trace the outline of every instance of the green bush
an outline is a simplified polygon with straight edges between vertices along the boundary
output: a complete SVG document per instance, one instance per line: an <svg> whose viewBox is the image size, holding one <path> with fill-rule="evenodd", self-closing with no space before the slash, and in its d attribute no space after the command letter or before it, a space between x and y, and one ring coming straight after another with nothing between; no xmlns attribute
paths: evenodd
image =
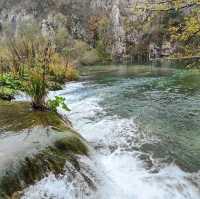
<svg viewBox="0 0 200 199"><path fill-rule="evenodd" d="M0 99L4 100L8 100L9 101L13 99L14 99L14 95L16 94L16 90L9 88L1 86L0 87Z"/></svg>
<svg viewBox="0 0 200 199"><path fill-rule="evenodd" d="M82 65L94 65L99 63L100 61L100 57L99 59L98 52L94 49L91 50L86 52L85 53L81 59L80 62Z"/></svg>
<svg viewBox="0 0 200 199"><path fill-rule="evenodd" d="M54 100L48 100L48 106L51 111L57 112L57 108L60 107L62 107L64 110L69 111L70 111L70 110L66 104L65 103L65 98L60 96L56 96Z"/></svg>
<svg viewBox="0 0 200 199"><path fill-rule="evenodd" d="M25 83L23 88L26 93L32 98L32 106L34 109L45 110L46 108L45 99L47 95L48 90L47 89L47 82L45 79L45 77L43 71L39 68L33 68L35 69L31 69L29 73L29 80Z"/></svg>
<svg viewBox="0 0 200 199"><path fill-rule="evenodd" d="M106 45L102 42L104 41L101 41L101 40L97 42L97 46L96 49L99 57L102 63L106 63L111 62L112 58L111 60L111 54L112 53L108 52Z"/></svg>
<svg viewBox="0 0 200 199"><path fill-rule="evenodd" d="M69 34L66 28L62 27L63 28L58 28L58 29L55 33L55 44L58 51L61 52L67 45L69 38Z"/></svg>
<svg viewBox="0 0 200 199"><path fill-rule="evenodd" d="M12 89L17 90L21 88L21 81L17 79L11 74L7 73L8 74L4 74L0 75L0 86L5 87Z"/></svg>
<svg viewBox="0 0 200 199"><path fill-rule="evenodd" d="M72 81L80 79L79 78L79 72L74 66L70 66L70 64L67 68L65 75L65 76L68 81Z"/></svg>
<svg viewBox="0 0 200 199"><path fill-rule="evenodd" d="M73 57L76 59L82 57L85 53L86 52L89 50L90 50L90 49L89 45L85 42L80 40L76 40L73 47Z"/></svg>

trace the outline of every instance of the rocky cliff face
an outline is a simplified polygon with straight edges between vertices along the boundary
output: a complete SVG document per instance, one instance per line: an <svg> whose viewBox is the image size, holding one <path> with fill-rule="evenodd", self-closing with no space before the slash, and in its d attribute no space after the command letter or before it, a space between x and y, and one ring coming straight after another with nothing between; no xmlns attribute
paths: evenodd
<svg viewBox="0 0 200 199"><path fill-rule="evenodd" d="M18 24L22 21L27 19L34 18L40 23L42 28L43 28L44 32L54 28L58 24L55 24L55 16L61 15L65 17L67 22L68 29L73 37L86 40L86 41L90 39L88 33L88 21L91 16L100 16L105 15L110 18L111 22L111 28L109 33L113 35L112 48L112 55L119 57L126 53L124 22L124 16L128 15L127 9L133 2L129 0L41 0L0 0L0 20L1 24L7 22L11 22L13 31L17 31Z"/></svg>
<svg viewBox="0 0 200 199"><path fill-rule="evenodd" d="M93 36L91 39L90 24L92 17L99 17L106 16L109 20L109 29L107 33L110 45L107 49L118 62L124 57L129 57L136 59L148 59L149 53L155 51L155 49L151 50L152 43L145 42L142 36L144 33L133 28L132 27L132 22L139 21L134 15L132 7L137 0L33 0L0 0L0 30L2 34L5 30L4 25L8 22L12 24L12 30L14 34L17 32L20 22L27 21L30 19L36 19L41 28L43 34L51 36L57 27L61 26L65 26L73 38L84 40L94 46L91 41L97 38ZM135 47L136 46L141 49L139 50Z"/></svg>

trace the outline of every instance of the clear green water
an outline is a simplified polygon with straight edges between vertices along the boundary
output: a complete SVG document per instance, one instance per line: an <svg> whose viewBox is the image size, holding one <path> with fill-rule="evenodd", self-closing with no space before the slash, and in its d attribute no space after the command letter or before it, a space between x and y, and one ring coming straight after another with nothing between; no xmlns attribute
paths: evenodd
<svg viewBox="0 0 200 199"><path fill-rule="evenodd" d="M112 116L116 115L122 118L133 118L138 128L140 147L137 149L148 153L152 153L154 158L158 158L165 162L173 162L173 161L183 169L189 171L196 171L200 169L200 71L196 70L182 70L166 68L157 68L150 66L117 66L113 67L105 66L83 68L82 74L86 80L90 79L90 82L96 90L101 93L102 99L100 103L104 110L106 115ZM152 142L148 142L148 140L155 140Z"/></svg>
<svg viewBox="0 0 200 199"><path fill-rule="evenodd" d="M140 199L200 199L200 174L197 172L200 168L200 76L200 72L196 70L181 70L169 68L157 68L149 66L98 66L86 67L81 69L82 79L78 82L73 82L69 83L60 91L50 93L50 98L59 95L65 97L72 112L66 112L61 109L60 113L67 116L72 122L74 127L90 144L95 150L89 161L85 159L80 160L80 171L84 171L84 181L80 178L68 179L69 173L67 172L60 178L51 175L41 181L34 186L28 189L23 199L33 199L38 198L53 199ZM88 179L95 182L96 190L91 190L87 185ZM76 173L73 169L72 174Z"/></svg>

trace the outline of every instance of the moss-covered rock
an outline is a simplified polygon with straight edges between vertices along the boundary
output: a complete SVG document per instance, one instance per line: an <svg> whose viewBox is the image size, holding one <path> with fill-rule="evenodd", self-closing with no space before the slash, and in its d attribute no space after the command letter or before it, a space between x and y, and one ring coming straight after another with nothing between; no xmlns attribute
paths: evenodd
<svg viewBox="0 0 200 199"><path fill-rule="evenodd" d="M88 155L89 150L86 142L77 133L73 131L71 126L58 117L55 113L47 112L39 112L31 110L31 106L27 103L18 103L0 102L0 199L10 198L12 197L19 198L20 191L27 187L28 185L33 184L41 179L51 172L58 174L62 173L65 165L67 161L77 167L79 162L75 159L77 155Z"/></svg>
<svg viewBox="0 0 200 199"><path fill-rule="evenodd" d="M14 99L14 96L16 92L15 91L15 90L5 87L0 86L0 98L1 100L5 100L10 101Z"/></svg>

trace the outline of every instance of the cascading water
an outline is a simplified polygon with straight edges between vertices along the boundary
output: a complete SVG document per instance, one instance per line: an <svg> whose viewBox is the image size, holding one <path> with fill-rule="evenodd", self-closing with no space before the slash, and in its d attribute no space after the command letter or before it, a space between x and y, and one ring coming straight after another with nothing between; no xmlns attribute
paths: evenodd
<svg viewBox="0 0 200 199"><path fill-rule="evenodd" d="M121 73L117 70L117 77L109 76L104 74L98 79L76 83L67 84L65 88L61 91L50 93L50 97L60 95L65 97L72 111L67 113L60 109L60 113L67 116L73 123L74 128L78 130L85 139L94 147L96 152L89 158L79 158L80 166L80 171L66 164L66 171L64 175L57 177L51 174L47 177L35 185L28 188L25 192L23 199L50 199L54 198L59 199L155 199L200 199L200 189L198 173L191 173L184 171L173 161L169 162L163 160L159 157L156 158L152 151L142 150L141 147L148 143L156 147L162 141L159 136L151 134L144 129L152 129L149 121L147 126L140 125L138 118L142 120L149 117L145 107L153 110L152 114L156 114L157 104L169 99L169 94L173 96L173 100L177 101L177 106L179 106L178 102L180 94L177 90L175 92L152 88L145 88L145 86L150 84L155 81L162 81L162 77L120 77ZM163 128L161 123L157 124L157 119L155 115L153 123L153 127L159 125L159 130ZM166 120L167 116L164 116L165 128L169 128ZM171 104L165 106L166 112L170 107ZM181 93L181 97L186 98ZM165 92L168 92L164 98ZM139 113L133 111L139 110ZM136 117L137 113L140 116ZM155 99L156 107L154 104Z"/></svg>

